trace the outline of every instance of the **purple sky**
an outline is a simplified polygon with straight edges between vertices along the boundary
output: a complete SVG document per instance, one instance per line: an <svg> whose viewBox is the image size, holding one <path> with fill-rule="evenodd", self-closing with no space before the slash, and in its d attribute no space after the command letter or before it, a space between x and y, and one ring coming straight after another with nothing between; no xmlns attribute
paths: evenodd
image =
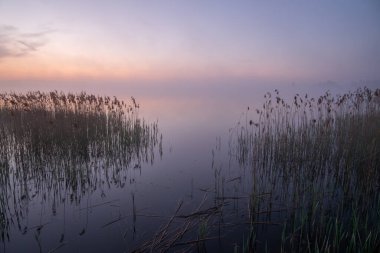
<svg viewBox="0 0 380 253"><path fill-rule="evenodd" d="M183 0L161 1L133 1L67 0L63 1L41 0L0 0L0 86L9 81L57 80L62 81L115 81L155 83L205 81L216 82L226 80L257 80L307 83L331 80L339 83L363 80L380 80L380 1L339 0L333 1L190 1Z"/></svg>

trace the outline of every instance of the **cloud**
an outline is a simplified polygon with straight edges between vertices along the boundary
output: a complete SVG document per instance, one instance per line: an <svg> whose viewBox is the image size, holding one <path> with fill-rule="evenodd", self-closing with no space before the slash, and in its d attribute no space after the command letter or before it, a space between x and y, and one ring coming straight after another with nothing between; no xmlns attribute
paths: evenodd
<svg viewBox="0 0 380 253"><path fill-rule="evenodd" d="M0 31L9 32L16 31L17 29L16 27L9 25L1 25L0 27Z"/></svg>
<svg viewBox="0 0 380 253"><path fill-rule="evenodd" d="M55 32L52 30L45 30L32 33L24 33L20 31L17 27L9 25L0 25L0 59L8 57L20 57L25 56L37 51L44 46L47 42L47 35L52 32Z"/></svg>

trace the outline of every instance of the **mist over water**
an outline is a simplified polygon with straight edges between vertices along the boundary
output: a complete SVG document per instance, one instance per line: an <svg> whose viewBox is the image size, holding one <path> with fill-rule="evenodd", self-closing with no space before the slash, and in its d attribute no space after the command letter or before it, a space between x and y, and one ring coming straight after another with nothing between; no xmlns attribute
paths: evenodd
<svg viewBox="0 0 380 253"><path fill-rule="evenodd" d="M45 252L57 249L57 252L79 251L84 252L125 251L129 252L140 247L150 240L176 211L179 203L183 203L179 214L185 216L197 211L198 206L203 203L202 208L210 212L207 221L214 219L209 208L220 208L225 205L225 214L232 210L241 218L235 219L227 214L226 221L241 223L248 219L245 199L252 189L251 180L246 181L251 175L231 154L231 145L236 134L244 127L257 120L252 112L262 108L265 93L280 90L280 95L291 100L296 93L303 96L307 93L309 97L318 97L328 90L333 94L345 92L352 89L346 86L322 84L305 87L296 84L280 85L271 84L251 86L247 83L200 85L180 84L180 88L173 85L164 85L158 88L137 85L129 87L111 82L110 86L98 84L49 85L45 83L33 85L20 84L10 87L4 87L2 91L24 92L33 90L75 92L85 91L90 94L113 97L130 102L130 96L136 98L136 111L135 122L145 122L146 134L151 133L150 127L154 127L153 139L143 134L139 137L153 140L145 148L149 155L149 159L139 160L139 156L144 154L139 145L132 149L128 154L123 151L110 157L102 147L102 141L107 142L107 138L97 140L101 135L94 134L95 149L103 150L99 159L94 152L92 157L74 159L73 163L65 164L65 160L70 160L73 156L68 157L62 156L62 161L52 163L54 156L48 159L42 159L47 167L58 169L72 166L76 174L71 176L83 184L81 189L76 190L67 179L69 174L61 176L41 178L35 181L31 180L17 181L17 176L8 180L15 185L3 186L4 191L20 189L13 194L8 192L8 199L2 199L3 208L7 211L6 227L3 231L2 248L5 252L19 252L28 249ZM226 229L223 233L223 238L230 238L223 242L210 241L206 246L215 251L221 251L225 245L228 253L233 250L235 243L241 243L242 235L250 234L245 227L238 225L236 229ZM88 131L99 127L103 121L89 121L85 124L87 130L75 136L79 141ZM281 232L281 227L267 230L266 238L271 238ZM114 140L122 140L120 133L116 132L110 140L117 147L123 147ZM72 147L73 154L80 154L81 150L75 149L69 144L59 154ZM201 219L190 225L195 227L195 232L203 224ZM32 178L40 175L26 172L24 176ZM33 154L27 154L26 160L34 161ZM118 160L117 155L127 159L128 163ZM281 220L282 214L274 217L272 221ZM41 135L49 130L37 128ZM215 224L211 222L209 232L213 231ZM13 163L15 172L19 169L17 163ZM66 138L70 139L71 133L67 132ZM89 141L85 146L91 145L91 134ZM82 170L87 171L85 176L81 174ZM194 240L191 235L185 239ZM54 189L60 189L58 195ZM128 161L128 156L135 157ZM21 183L25 184L25 188L21 187ZM21 148L25 144L18 144ZM21 133L27 129L21 129Z"/></svg>
<svg viewBox="0 0 380 253"><path fill-rule="evenodd" d="M0 0L0 253L27 252L51 253L74 252L282 252L330 252L337 253L380 252L380 43L380 6L378 1L227 1L49 1Z"/></svg>

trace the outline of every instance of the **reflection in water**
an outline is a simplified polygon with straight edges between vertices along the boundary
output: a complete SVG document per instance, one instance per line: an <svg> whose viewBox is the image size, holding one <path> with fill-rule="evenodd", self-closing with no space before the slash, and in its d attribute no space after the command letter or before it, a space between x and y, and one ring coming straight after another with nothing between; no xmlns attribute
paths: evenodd
<svg viewBox="0 0 380 253"><path fill-rule="evenodd" d="M21 224L28 215L28 203L34 199L53 202L52 211L54 215L59 204L67 202L78 205L85 194L112 186L123 187L129 178L127 173L129 169L141 169L141 163L153 163L156 149L162 157L162 136L159 135L157 123L148 124L138 117L139 106L132 96L130 105L115 98L94 96L84 93L74 94L30 92L26 94L0 94L0 224L1 240L11 240L8 231L11 226L16 226L22 232L28 229Z"/></svg>
<svg viewBox="0 0 380 253"><path fill-rule="evenodd" d="M247 244L252 249L266 250L265 242L271 242L268 250L292 252L310 251L335 252L377 252L380 246L380 196L379 192L380 176L380 106L378 102L380 97L380 90L371 91L365 88L335 98L328 93L317 99L296 95L291 105L285 102L276 91L274 96L268 92L263 107L253 111L256 117L246 121L246 125L236 129L231 150L240 165L250 172L249 183L251 189L249 204L250 223L252 227ZM260 231L258 224L267 224L267 232ZM273 229L272 225L277 223L281 229Z"/></svg>
<svg viewBox="0 0 380 253"><path fill-rule="evenodd" d="M380 164L380 108L378 102L380 91L362 90L335 97L328 93L316 99L305 96L295 95L293 104L286 103L275 90L275 97L268 93L263 107L254 111L254 115L247 113L246 121L231 131L229 152L233 158L227 163L229 167L225 169L225 155L222 149L221 139L217 138L215 147L212 151L211 167L214 173L214 185L199 190L206 195L213 196L212 201L201 201L199 207L195 211L181 210L181 202L173 215L139 250L143 252L176 250L206 252L205 248L217 252L225 251L230 252L360 252L378 252L380 233L380 195L378 191L380 176L378 169Z"/></svg>
<svg viewBox="0 0 380 253"><path fill-rule="evenodd" d="M214 147L210 143L219 133L213 124L203 124L212 120L204 110L189 110L199 111L185 120L202 122L201 126L181 124L172 117L159 126L167 125L165 139L172 138L174 142L170 155L160 162L155 162L153 171L145 167L136 184L131 173L142 171L141 166L153 163L156 153L162 154L162 141L156 123L149 125L138 117L139 105L132 99L130 106L113 98L91 96L84 94L75 95L31 93L26 95L0 94L0 189L1 233L5 251L20 252L24 249L16 243L21 240L26 245L54 251L108 252L174 250L229 252L266 251L270 252L311 250L345 252L344 245L350 245L352 251L360 249L371 251L380 237L379 222L380 199L378 189L380 181L379 164L379 91L370 91L365 89L339 97L333 97L327 94L319 99L296 95L289 105L276 93L268 95L263 107L250 108L238 126L227 133L229 126L235 121L229 118L217 125L230 136L217 137ZM223 101L215 111L224 113ZM163 114L171 112L155 108Z"/></svg>

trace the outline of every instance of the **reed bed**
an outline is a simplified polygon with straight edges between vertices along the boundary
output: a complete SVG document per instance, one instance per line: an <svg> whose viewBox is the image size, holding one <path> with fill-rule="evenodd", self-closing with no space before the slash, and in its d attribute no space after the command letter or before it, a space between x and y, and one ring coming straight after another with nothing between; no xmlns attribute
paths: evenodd
<svg viewBox="0 0 380 253"><path fill-rule="evenodd" d="M268 92L265 96L266 100L262 107L247 111L247 124L241 125L232 132L233 137L230 146L230 152L242 167L246 168L250 173L251 197L247 207L251 224L250 234L240 249L280 252L379 252L380 246L380 90L371 90L365 87L343 95L333 96L328 92L316 99L296 94L290 104L281 98L277 90L272 94ZM260 221L275 221L281 224L282 229L267 237L263 235L258 240L257 227L254 223ZM279 239L279 246L269 242Z"/></svg>
<svg viewBox="0 0 380 253"><path fill-rule="evenodd" d="M277 91L265 95L266 100L261 108L247 110L245 124L240 123L230 133L229 152L231 156L228 166L234 166L234 160L242 170L233 167L224 172L221 156L221 141L219 137L212 153L211 167L214 172L214 186L199 190L214 193L215 212L207 212L207 218L201 224L198 216L185 217L185 222L173 224L176 219L184 217L177 215L180 206L170 220L159 229L154 237L142 244L135 252L176 252L176 247L180 245L188 246L178 249L187 252L204 252L211 249L223 249L235 252L380 252L380 91L364 88L339 96L333 96L328 92L318 98L313 98L296 94L288 104ZM231 241L230 236L238 233L242 234L241 241ZM203 231L203 237L214 240L199 240L199 231Z"/></svg>
<svg viewBox="0 0 380 253"><path fill-rule="evenodd" d="M36 197L53 200L53 212L55 212L56 204L68 200L73 203L79 204L83 195L111 185L122 187L130 180L128 173L129 169L141 169L141 163L153 163L154 158L157 148L162 156L161 142L162 138L159 134L157 122L148 124L138 116L139 105L133 97L130 102L126 103L114 97L90 95L84 92L77 94L59 92L55 91L46 93L37 91L23 94L13 93L0 93L0 224L1 240L9 239L7 232L10 225L17 225L22 230L22 221L27 215L27 208L28 202Z"/></svg>

